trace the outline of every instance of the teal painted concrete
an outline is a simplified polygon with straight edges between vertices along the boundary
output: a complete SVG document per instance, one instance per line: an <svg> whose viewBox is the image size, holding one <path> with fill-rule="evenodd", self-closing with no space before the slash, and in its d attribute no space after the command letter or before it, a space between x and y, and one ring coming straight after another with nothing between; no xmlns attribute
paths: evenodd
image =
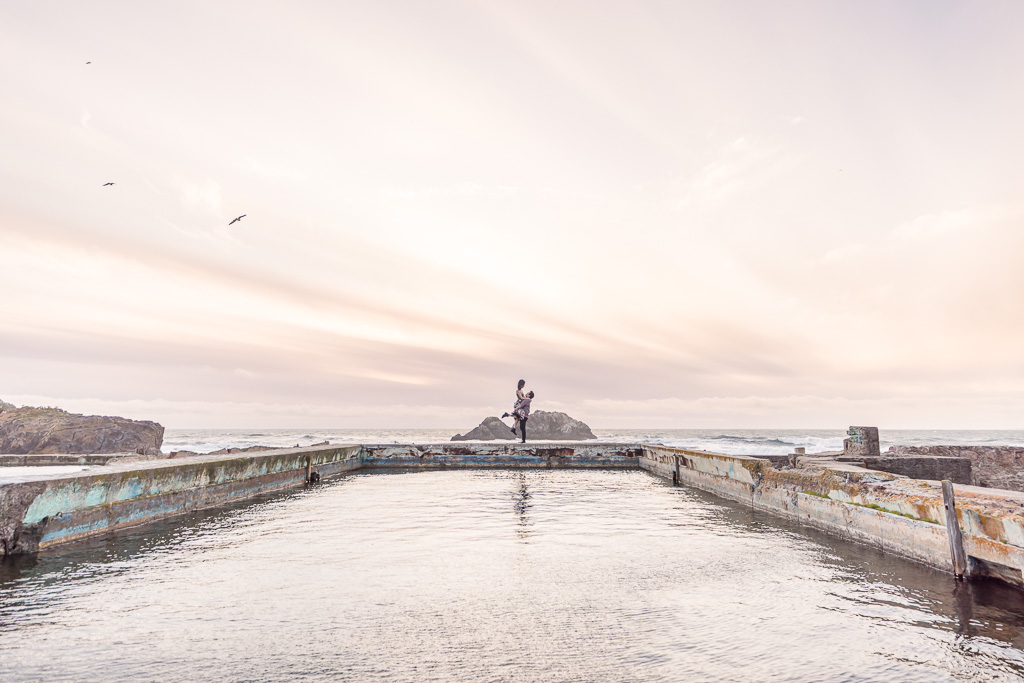
<svg viewBox="0 0 1024 683"><path fill-rule="evenodd" d="M302 484L306 479L308 469L326 477L361 467L360 445L286 449L241 455L197 456L178 459L163 459L111 464L64 475L0 477L0 554L15 554L34 551L203 507L241 499L279 488Z"/></svg>
<svg viewBox="0 0 1024 683"><path fill-rule="evenodd" d="M919 519L937 503L924 482L843 465L844 470L776 469L764 459L633 444L577 443L458 443L446 444L374 444L284 449L266 452L114 463L66 475L3 477L0 470L0 555L34 552L205 507L243 499L273 490L303 484L311 471L324 478L358 470L414 470L475 468L640 469L803 521L853 539L878 544L886 549L937 566L944 566L945 527L871 508L913 504ZM1024 536L1024 515L977 507L968 499L961 513L970 555L1021 574L1024 550L1018 540ZM973 497L1018 496L1024 506L1024 494L974 489Z"/></svg>

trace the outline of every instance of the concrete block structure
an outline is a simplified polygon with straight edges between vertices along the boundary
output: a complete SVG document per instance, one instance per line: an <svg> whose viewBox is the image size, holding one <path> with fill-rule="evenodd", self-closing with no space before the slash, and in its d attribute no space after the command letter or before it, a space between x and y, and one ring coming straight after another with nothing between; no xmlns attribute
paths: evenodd
<svg viewBox="0 0 1024 683"><path fill-rule="evenodd" d="M485 443L327 445L246 453L183 457L108 464L65 475L3 477L0 470L0 555L40 552L79 540L279 489L306 485L324 478L360 471L406 471L481 468L520 469L643 469L676 485L688 485L946 570L951 568L950 543L940 482L866 468L850 462L798 455L795 468L786 457L775 459L721 454L663 446L588 442L531 444ZM955 519L962 532L968 575L994 577L1024 588L1024 493L960 485L956 487Z"/></svg>

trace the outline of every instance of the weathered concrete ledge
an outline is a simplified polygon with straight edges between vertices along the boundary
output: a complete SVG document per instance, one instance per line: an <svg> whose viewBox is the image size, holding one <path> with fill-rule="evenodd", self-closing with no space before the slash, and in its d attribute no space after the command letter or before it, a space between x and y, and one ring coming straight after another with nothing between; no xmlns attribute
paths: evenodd
<svg viewBox="0 0 1024 683"><path fill-rule="evenodd" d="M944 521L944 502L938 482L912 479L832 460L803 457L797 469L759 457L732 456L685 449L622 443L458 443L434 444L375 444L313 447L115 463L65 475L3 477L0 469L0 555L34 552L200 508L238 500L316 479L358 470L377 471L499 468L566 469L643 469L677 483L686 484L827 530L840 536L876 545L889 551L943 569L951 568L950 545ZM958 485L956 510L972 575L994 577L1024 587L1024 493Z"/></svg>
<svg viewBox="0 0 1024 683"><path fill-rule="evenodd" d="M237 454L223 454L114 463L64 475L24 475L0 479L0 555L29 553L208 506L235 501L280 488L302 484L315 474L318 479L359 469L534 468L574 468L639 469L640 446L624 444L560 443L556 444L466 444L317 446ZM61 456L51 464L82 464L79 457ZM119 456L97 455L92 462L106 462ZM36 465L40 456L14 456L32 458Z"/></svg>
<svg viewBox="0 0 1024 683"><path fill-rule="evenodd" d="M360 446L324 446L313 448L285 449L238 456L200 456L170 460L166 459L109 465L64 475L11 477L0 485L0 555L28 553L200 508L241 499L272 490L303 483L314 470L321 476L329 476L361 467Z"/></svg>
<svg viewBox="0 0 1024 683"><path fill-rule="evenodd" d="M876 545L888 551L946 570L952 567L949 540L944 522L945 508L939 482L912 479L834 461L818 467L807 466L797 469L776 469L766 460L757 457L731 456L678 448L644 446L640 467L676 483L686 484L815 526L847 538ZM970 575L994 577L1024 587L1024 494L969 486L956 487L956 512L963 534Z"/></svg>
<svg viewBox="0 0 1024 683"><path fill-rule="evenodd" d="M639 444L575 442L513 444L505 443L473 443L457 442L436 444L366 444L362 446L362 466L368 469L402 468L407 469L511 468L637 469L643 451Z"/></svg>
<svg viewBox="0 0 1024 683"><path fill-rule="evenodd" d="M105 465L114 462L127 459L140 459L144 457L134 453L102 453L100 454L0 454L0 467L49 466L96 465ZM0 477L4 473L0 469Z"/></svg>

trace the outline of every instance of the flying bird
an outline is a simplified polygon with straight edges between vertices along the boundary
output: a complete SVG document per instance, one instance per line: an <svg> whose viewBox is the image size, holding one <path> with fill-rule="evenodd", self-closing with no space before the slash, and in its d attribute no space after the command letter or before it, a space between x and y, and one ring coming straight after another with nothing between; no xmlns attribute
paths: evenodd
<svg viewBox="0 0 1024 683"><path fill-rule="evenodd" d="M104 183L103 186L112 186L116 184L113 182L106 182L108 183Z"/></svg>
<svg viewBox="0 0 1024 683"><path fill-rule="evenodd" d="M91 61L87 61L86 63L87 65L91 64Z"/></svg>
<svg viewBox="0 0 1024 683"><path fill-rule="evenodd" d="M229 226L239 221L247 215L243 214L232 220L229 224Z"/></svg>

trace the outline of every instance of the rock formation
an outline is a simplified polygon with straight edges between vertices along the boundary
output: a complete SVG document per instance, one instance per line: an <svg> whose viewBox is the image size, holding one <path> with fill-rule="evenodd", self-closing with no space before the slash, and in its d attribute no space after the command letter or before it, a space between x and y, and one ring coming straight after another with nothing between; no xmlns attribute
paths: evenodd
<svg viewBox="0 0 1024 683"><path fill-rule="evenodd" d="M59 408L11 407L5 403L0 413L0 454L35 454L58 453L86 454L93 453L139 453L147 455L159 455L165 429L155 422L130 420L122 417L88 416L69 413Z"/></svg>
<svg viewBox="0 0 1024 683"><path fill-rule="evenodd" d="M530 415L527 425L527 440L577 440L596 439L588 425L561 412L550 412L537 410ZM481 440L511 440L520 438L511 434L511 420L507 425L497 417L487 417L481 424L464 435L458 433L450 439L454 441Z"/></svg>

